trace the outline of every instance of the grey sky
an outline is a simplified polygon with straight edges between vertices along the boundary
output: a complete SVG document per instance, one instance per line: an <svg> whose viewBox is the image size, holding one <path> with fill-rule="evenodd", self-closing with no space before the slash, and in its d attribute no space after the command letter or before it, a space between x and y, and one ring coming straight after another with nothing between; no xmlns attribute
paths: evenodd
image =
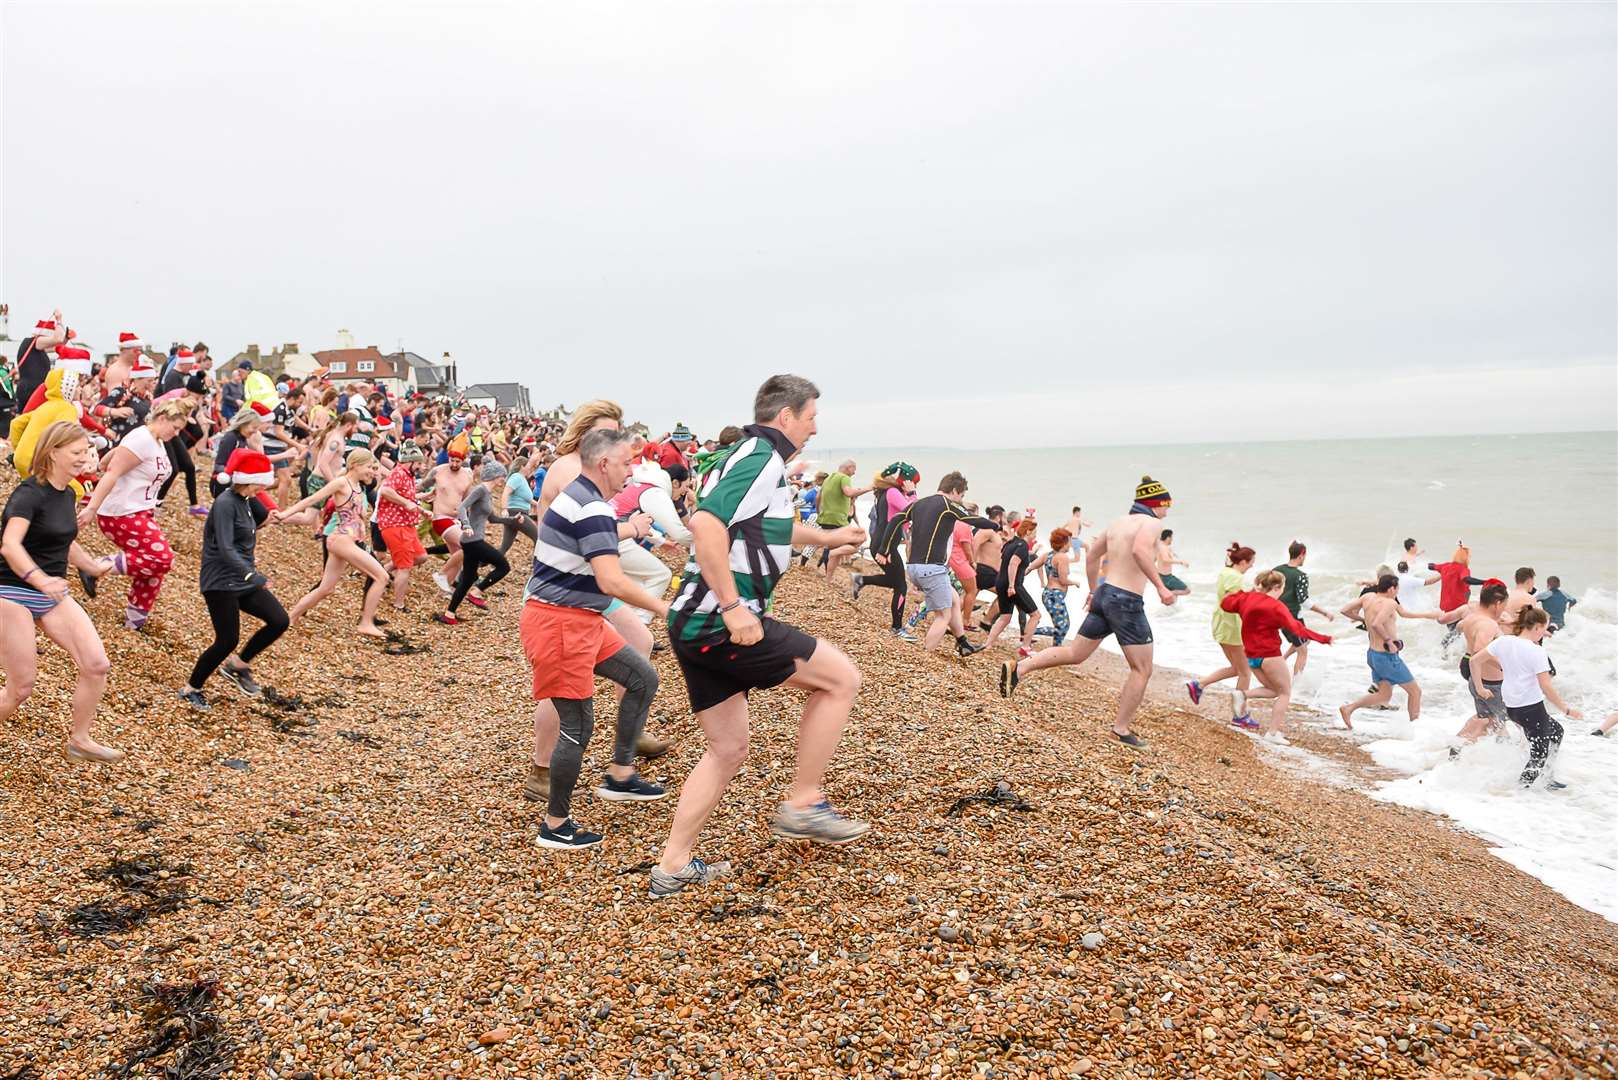
<svg viewBox="0 0 1618 1080"><path fill-rule="evenodd" d="M791 5L240 6L5 4L3 298L12 304L14 334L59 304L94 345L127 326L158 342L203 338L227 354L249 341L329 347L342 326L364 343L457 354L469 379L525 381L545 404L607 394L658 426L680 419L704 431L742 415L762 374L796 369L823 387L821 444L1066 443L1618 425L1618 9L1611 5L1194 5L1138 7ZM1533 424L1512 420L1508 399L1530 400Z"/></svg>

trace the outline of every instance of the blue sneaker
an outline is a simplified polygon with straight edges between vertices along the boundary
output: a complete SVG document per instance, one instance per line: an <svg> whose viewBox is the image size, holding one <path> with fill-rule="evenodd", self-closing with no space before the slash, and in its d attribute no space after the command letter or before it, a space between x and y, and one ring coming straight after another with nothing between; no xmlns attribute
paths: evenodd
<svg viewBox="0 0 1618 1080"><path fill-rule="evenodd" d="M600 845L604 839L603 835L579 828L570 817L560 826L554 829L543 823L536 841L536 846L556 850L580 850Z"/></svg>
<svg viewBox="0 0 1618 1080"><path fill-rule="evenodd" d="M1198 680L1191 680L1186 683L1188 695L1191 701L1194 705L1199 704L1203 693L1201 685Z"/></svg>
<svg viewBox="0 0 1618 1080"><path fill-rule="evenodd" d="M837 845L850 843L864 836L869 830L870 824L839 815L826 799L809 808L797 808L784 804L779 808L772 823L772 832L777 836L789 839L803 839L822 844Z"/></svg>
<svg viewBox="0 0 1618 1080"><path fill-rule="evenodd" d="M667 793L664 787L645 781L638 772L626 780L617 780L609 775L605 776L601 785L595 789L596 796L606 801L620 802L655 801L664 798Z"/></svg>
<svg viewBox="0 0 1618 1080"><path fill-rule="evenodd" d="M1254 720L1247 713L1237 717L1232 717L1230 721L1231 724L1245 730L1255 731L1260 730L1261 724Z"/></svg>

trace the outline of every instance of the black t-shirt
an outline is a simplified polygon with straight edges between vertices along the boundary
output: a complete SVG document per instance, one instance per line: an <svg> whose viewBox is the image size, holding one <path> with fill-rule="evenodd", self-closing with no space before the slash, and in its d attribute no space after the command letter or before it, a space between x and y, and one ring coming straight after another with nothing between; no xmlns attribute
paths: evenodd
<svg viewBox="0 0 1618 1080"><path fill-rule="evenodd" d="M19 410L25 407L34 390L43 382L51 367L51 356L35 346L35 338L24 338L18 348L15 380L16 388L16 403Z"/></svg>
<svg viewBox="0 0 1618 1080"><path fill-rule="evenodd" d="M36 478L30 477L15 488L0 516L0 533L14 517L30 521L22 546L46 576L63 577L67 572L69 550L77 535L76 496L72 488L58 489ZM41 578L40 574L31 575L29 582L23 581L6 559L0 558L0 584L37 588Z"/></svg>
<svg viewBox="0 0 1618 1080"><path fill-rule="evenodd" d="M1015 536L1003 546L1001 557L1001 563L997 577L997 587L1008 590L1014 587L1020 587L1028 568L1030 549L1026 540L1020 536ZM1010 566L1014 559L1021 560L1015 582L1010 577Z"/></svg>

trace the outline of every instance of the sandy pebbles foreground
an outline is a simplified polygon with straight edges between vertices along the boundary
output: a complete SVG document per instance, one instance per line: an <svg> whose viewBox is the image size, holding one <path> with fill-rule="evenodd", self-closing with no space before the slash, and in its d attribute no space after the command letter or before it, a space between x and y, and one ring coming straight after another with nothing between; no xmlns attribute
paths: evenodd
<svg viewBox="0 0 1618 1080"><path fill-rule="evenodd" d="M1140 726L1152 745L1135 753L1103 739L1113 702L1107 685L1062 674L1031 679L1011 704L992 694L995 660L926 658L887 639L875 598L855 606L799 572L783 583L779 614L844 645L866 674L853 725L829 782L834 799L878 826L870 840L844 852L771 842L765 826L789 774L798 696L784 691L756 696L753 756L704 841L702 854L738 865L729 885L655 905L644 900L645 870L665 832L671 803L622 808L579 796L578 815L610 836L599 852L564 857L532 846L540 810L520 798L529 711L515 626L518 581L454 632L426 622L437 603L425 579L394 628L431 651L388 656L349 637L359 589L353 585L262 659L258 677L303 701L251 704L212 687L216 709L203 717L178 710L171 695L208 636L194 586L200 526L165 514L181 559L147 636L123 633L115 582L93 606L117 668L99 734L132 755L121 769L66 767L59 753L70 681L61 656L48 652L36 696L9 725L0 794L0 1076L87 1077L151 1054L129 1074L325 1076L811 1076L1609 1076L1618 1074L1618 927L1576 907L1427 816L1281 774L1257 761L1248 740L1171 703L1148 703ZM676 670L661 652L660 729L681 742L648 772L680 781L701 752ZM310 541L275 531L260 546L277 590L289 603L314 575Z"/></svg>

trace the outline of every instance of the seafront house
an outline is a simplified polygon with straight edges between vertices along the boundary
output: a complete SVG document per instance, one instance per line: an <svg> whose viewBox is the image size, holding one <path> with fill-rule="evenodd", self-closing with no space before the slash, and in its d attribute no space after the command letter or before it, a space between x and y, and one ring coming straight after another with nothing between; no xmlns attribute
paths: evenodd
<svg viewBox="0 0 1618 1080"><path fill-rule="evenodd" d="M395 397L404 396L414 392L416 387L413 369L398 352L386 358L376 345L355 346L352 334L346 328L338 331L337 347L329 350L317 350L314 355L319 364L327 370L326 378L340 387L345 383L359 381L376 384Z"/></svg>
<svg viewBox="0 0 1618 1080"><path fill-rule="evenodd" d="M406 364L412 373L417 390L430 397L452 396L456 393L458 385L457 363L448 351L444 353L441 360L436 363L409 350L390 354L386 359Z"/></svg>
<svg viewBox="0 0 1618 1080"><path fill-rule="evenodd" d="M525 417L533 415L528 389L520 383L481 383L466 388L461 397L472 407L502 410Z"/></svg>

